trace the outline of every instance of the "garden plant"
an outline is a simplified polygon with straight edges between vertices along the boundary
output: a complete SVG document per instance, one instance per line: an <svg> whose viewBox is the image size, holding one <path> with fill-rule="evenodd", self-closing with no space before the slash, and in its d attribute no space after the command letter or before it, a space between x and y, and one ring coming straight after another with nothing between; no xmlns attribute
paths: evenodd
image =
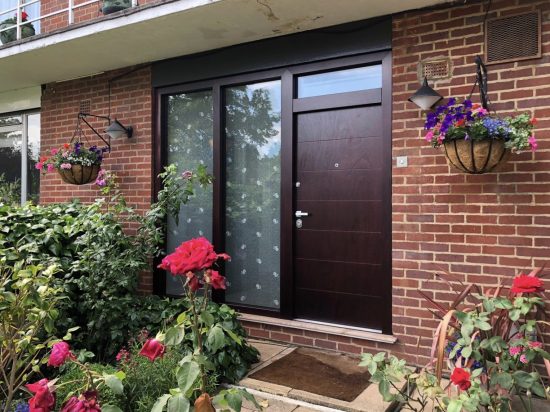
<svg viewBox="0 0 550 412"><path fill-rule="evenodd" d="M366 366L372 376L371 381L377 384L385 401L396 401L402 404L406 410L424 411L435 406L440 411L456 412L491 411L499 412L518 411L511 406L515 398L519 399L520 408L528 412L537 411L533 405L534 397L547 398L548 390L538 368L543 363L546 368L546 374L550 374L550 355L544 348L543 334L546 318L543 280L539 276L542 269L536 269L528 274L521 274L514 279L511 287L507 288L501 285L483 290L475 284L464 285L456 277L449 275L438 275L452 287L457 299L450 305L436 302L423 292L418 291L426 300L440 323L436 330L432 350L433 362L419 370L407 366L405 361L383 353L363 355L361 365ZM447 367L450 373L450 382L443 385L442 376Z"/></svg>

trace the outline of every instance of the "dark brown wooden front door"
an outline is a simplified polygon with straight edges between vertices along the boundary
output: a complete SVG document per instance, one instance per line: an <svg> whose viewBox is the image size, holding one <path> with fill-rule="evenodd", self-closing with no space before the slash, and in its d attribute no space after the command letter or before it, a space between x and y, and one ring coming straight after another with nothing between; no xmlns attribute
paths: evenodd
<svg viewBox="0 0 550 412"><path fill-rule="evenodd" d="M388 321L388 310L391 306L389 281L390 229L391 158L388 153L383 117L382 88L372 90L298 99L294 100L294 122L296 153L295 211L308 215L295 216L294 235L294 318L382 330L386 328Z"/></svg>

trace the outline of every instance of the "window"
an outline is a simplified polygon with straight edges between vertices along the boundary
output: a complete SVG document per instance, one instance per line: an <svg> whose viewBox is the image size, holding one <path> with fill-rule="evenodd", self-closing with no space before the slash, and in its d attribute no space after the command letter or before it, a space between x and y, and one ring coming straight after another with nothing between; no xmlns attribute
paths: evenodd
<svg viewBox="0 0 550 412"><path fill-rule="evenodd" d="M39 161L40 151L40 113L23 113L25 114L0 115L0 174L3 178L2 181L16 184L21 202L22 204L29 200L37 203L39 198L40 172L35 168L35 164Z"/></svg>
<svg viewBox="0 0 550 412"><path fill-rule="evenodd" d="M34 0L0 0L0 31L0 44L6 44L11 42L17 40L17 31L15 26L17 14L16 9L20 1L21 5L21 10L25 12L26 16L26 20L33 20L40 17L40 1ZM38 20L33 22L21 25L21 38L25 38L40 33L40 20ZM15 27L10 29L10 25Z"/></svg>

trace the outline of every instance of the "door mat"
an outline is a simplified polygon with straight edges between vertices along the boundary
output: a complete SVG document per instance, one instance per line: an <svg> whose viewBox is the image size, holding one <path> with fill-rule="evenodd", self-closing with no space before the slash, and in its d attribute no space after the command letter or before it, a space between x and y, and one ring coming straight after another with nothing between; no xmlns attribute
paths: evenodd
<svg viewBox="0 0 550 412"><path fill-rule="evenodd" d="M358 367L359 360L340 354L334 354L306 348L298 348L286 356L253 373L250 378L309 392L348 402L352 401L365 390L369 383L370 376L366 368Z"/></svg>

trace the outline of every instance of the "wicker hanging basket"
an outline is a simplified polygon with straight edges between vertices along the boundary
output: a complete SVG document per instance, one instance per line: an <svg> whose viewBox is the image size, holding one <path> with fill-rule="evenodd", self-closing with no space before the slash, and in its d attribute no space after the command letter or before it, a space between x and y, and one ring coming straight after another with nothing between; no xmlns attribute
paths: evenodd
<svg viewBox="0 0 550 412"><path fill-rule="evenodd" d="M474 174L479 174L488 173L495 170L500 164L504 164L508 159L510 155L510 150L506 148L503 140L497 139L479 140L481 141L458 139L448 141L444 143L445 153L448 164L465 173Z"/></svg>
<svg viewBox="0 0 550 412"><path fill-rule="evenodd" d="M94 182L98 175L100 169L100 165L85 166L81 165L72 165L71 169L58 169L58 172L64 182L75 185L82 185Z"/></svg>

